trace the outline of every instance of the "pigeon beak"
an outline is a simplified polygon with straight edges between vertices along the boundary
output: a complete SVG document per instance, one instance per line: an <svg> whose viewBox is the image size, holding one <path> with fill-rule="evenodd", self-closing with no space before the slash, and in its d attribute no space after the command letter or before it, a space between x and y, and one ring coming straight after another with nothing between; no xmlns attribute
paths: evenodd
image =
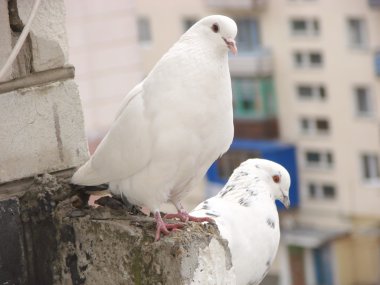
<svg viewBox="0 0 380 285"><path fill-rule="evenodd" d="M237 48L236 43L234 39L229 39L223 38L223 39L225 42L229 50L235 55L236 55L238 51Z"/></svg>
<svg viewBox="0 0 380 285"><path fill-rule="evenodd" d="M281 201L286 208L288 209L290 206L290 201L289 197L284 195Z"/></svg>

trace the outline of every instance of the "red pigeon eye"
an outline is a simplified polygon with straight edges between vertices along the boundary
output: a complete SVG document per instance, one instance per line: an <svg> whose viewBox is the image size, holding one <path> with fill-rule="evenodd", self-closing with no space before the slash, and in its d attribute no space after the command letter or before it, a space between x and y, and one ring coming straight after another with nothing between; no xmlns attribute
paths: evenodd
<svg viewBox="0 0 380 285"><path fill-rule="evenodd" d="M279 175L275 175L272 177L274 182L277 183L281 182L280 181L280 176Z"/></svg>
<svg viewBox="0 0 380 285"><path fill-rule="evenodd" d="M219 25L216 23L214 23L211 28L214 33L218 33L219 31Z"/></svg>

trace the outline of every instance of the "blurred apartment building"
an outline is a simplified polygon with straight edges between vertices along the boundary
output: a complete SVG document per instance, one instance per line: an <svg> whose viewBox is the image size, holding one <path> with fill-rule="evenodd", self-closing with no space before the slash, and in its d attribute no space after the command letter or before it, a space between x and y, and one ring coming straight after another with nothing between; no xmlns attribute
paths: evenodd
<svg viewBox="0 0 380 285"><path fill-rule="evenodd" d="M380 1L310 0L234 0L215 0L191 1L185 5L178 1L161 1L155 4L146 0L137 2L138 20L143 51L144 73L148 72L155 62L190 25L205 15L218 13L230 16L238 23L238 56L229 58L233 86L236 138L277 139L296 146L298 167L300 202L298 209L283 214L283 235L277 270L280 277L280 284L306 285L333 284L380 284L380 180L379 161L380 149L379 134L380 54Z"/></svg>
<svg viewBox="0 0 380 285"><path fill-rule="evenodd" d="M90 152L92 152L108 130L123 99L130 90L143 78L140 51L138 43L135 1L129 1L117 0L113 1L93 0L65 0L66 8L66 25L69 39L70 55L70 61L76 68L76 78L83 106L86 132L89 142Z"/></svg>
<svg viewBox="0 0 380 285"><path fill-rule="evenodd" d="M111 1L105 5L102 1L83 1L79 4L72 0L67 0L70 19L69 34L74 33L71 54L75 64L84 105L89 104L88 116L96 119L89 128L96 129L98 124L103 132L126 92L147 74L158 60L189 26L205 15L222 14L232 17L238 24L238 55L229 59L233 87L236 136L235 149L219 162L220 169L216 171L216 175L227 177L232 169L249 155L268 153L263 157L272 158L290 145L295 146L296 152L298 184L295 191L299 192L300 202L294 210L282 211L282 238L276 265L271 273L278 276L280 285L371 285L380 284L380 146L379 122L380 100L380 0L201 0L189 1L161 0ZM111 59L115 66L104 68L95 61L100 56ZM85 28L75 27L82 20ZM109 22L104 30L101 21ZM116 27L120 30L117 34L111 30ZM101 43L83 37L90 36ZM70 1L76 9L70 9ZM81 10L78 5L86 5Z"/></svg>

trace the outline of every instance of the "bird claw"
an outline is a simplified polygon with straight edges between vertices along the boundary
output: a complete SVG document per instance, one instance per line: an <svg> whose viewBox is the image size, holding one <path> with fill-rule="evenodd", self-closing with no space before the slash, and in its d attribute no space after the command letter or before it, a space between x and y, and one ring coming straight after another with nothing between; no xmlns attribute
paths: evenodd
<svg viewBox="0 0 380 285"><path fill-rule="evenodd" d="M170 234L170 231L177 231L183 228L184 224L180 224L180 223L173 224L162 222L157 222L156 233L155 237L155 241L159 241L160 239L160 234L166 235Z"/></svg>
<svg viewBox="0 0 380 285"><path fill-rule="evenodd" d="M193 221L194 222L204 222L215 223L214 219L213 219L209 217L195 217L190 215L186 212L185 211L181 211L176 214L167 214L163 217L166 219L172 219L177 218L181 220L183 222Z"/></svg>

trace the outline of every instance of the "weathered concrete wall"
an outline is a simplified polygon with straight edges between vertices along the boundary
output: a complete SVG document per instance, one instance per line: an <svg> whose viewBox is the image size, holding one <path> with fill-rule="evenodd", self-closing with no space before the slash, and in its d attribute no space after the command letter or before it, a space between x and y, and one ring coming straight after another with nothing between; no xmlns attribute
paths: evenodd
<svg viewBox="0 0 380 285"><path fill-rule="evenodd" d="M68 168L79 165L87 159L87 144L83 134L83 119L81 115L81 106L76 84L71 80L67 80L30 88L26 88L6 93L0 95L0 183L42 173L46 171L54 171Z"/></svg>
<svg viewBox="0 0 380 285"><path fill-rule="evenodd" d="M67 182L50 175L45 175L37 178L24 194L7 201L0 201L0 211L8 214L2 215L2 223L14 223L13 230L6 233L0 233L0 242L2 246L0 250L0 284L66 284L163 284L167 285L196 284L233 284L235 279L232 269L230 255L226 242L221 239L215 225L190 223L183 229L163 238L158 242L154 242L155 226L154 219L140 214L130 214L125 207L116 210L105 207L99 207L95 209L75 207L77 200Z"/></svg>
<svg viewBox="0 0 380 285"><path fill-rule="evenodd" d="M77 86L73 80L75 68L67 66L68 51L65 27L65 12L63 0L42 0L31 26L30 32L15 62L0 84L0 184L45 172L49 172L71 168L81 165L88 159L88 147L84 132L83 116ZM24 0L0 0L0 68L3 66L29 17L34 1Z"/></svg>

